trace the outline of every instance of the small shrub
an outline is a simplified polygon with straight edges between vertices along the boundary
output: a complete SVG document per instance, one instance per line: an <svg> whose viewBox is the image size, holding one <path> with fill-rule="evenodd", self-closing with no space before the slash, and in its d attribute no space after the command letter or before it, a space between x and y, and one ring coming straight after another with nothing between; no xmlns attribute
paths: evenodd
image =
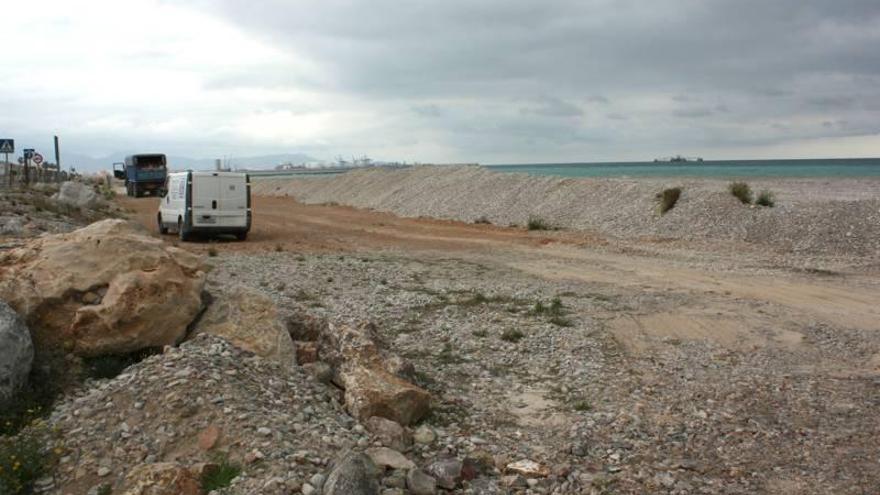
<svg viewBox="0 0 880 495"><path fill-rule="evenodd" d="M576 401L573 405L573 410L580 412L587 412L592 410L592 406L587 400L583 399Z"/></svg>
<svg viewBox="0 0 880 495"><path fill-rule="evenodd" d="M207 252L208 256L211 257L215 257L218 255L218 251L214 247L210 247Z"/></svg>
<svg viewBox="0 0 880 495"><path fill-rule="evenodd" d="M729 185L729 190L731 194L737 198L744 204L751 204L753 199L753 195L749 185L744 182L734 182Z"/></svg>
<svg viewBox="0 0 880 495"><path fill-rule="evenodd" d="M63 389L56 372L44 365L46 360L41 356L37 356L27 382L23 389L19 391L9 400L0 402L0 435L14 435L34 421L46 416L52 410L52 405Z"/></svg>
<svg viewBox="0 0 880 495"><path fill-rule="evenodd" d="M534 315L541 315L560 316L564 314L564 309L562 301L559 297L554 297L551 301L549 305L545 305L542 301L537 301L534 305L531 312Z"/></svg>
<svg viewBox="0 0 880 495"><path fill-rule="evenodd" d="M445 343L443 348L437 356L438 361L445 364L457 364L463 362L463 360L459 352L454 349L449 342Z"/></svg>
<svg viewBox="0 0 880 495"><path fill-rule="evenodd" d="M479 217L472 222L475 224L491 224L491 221L484 215Z"/></svg>
<svg viewBox="0 0 880 495"><path fill-rule="evenodd" d="M657 194L657 198L659 202L659 209L661 214L664 214L674 207L679 199L682 191L682 187L675 187L671 188L668 188Z"/></svg>
<svg viewBox="0 0 880 495"><path fill-rule="evenodd" d="M487 303L490 300L481 292L475 292L471 298L465 301L465 305L478 305Z"/></svg>
<svg viewBox="0 0 880 495"><path fill-rule="evenodd" d="M775 199L774 195L771 191L767 190L762 190L759 194L756 200L756 204L762 206L771 207L775 206Z"/></svg>
<svg viewBox="0 0 880 495"><path fill-rule="evenodd" d="M563 305L561 299L558 297L554 297L551 301L548 311L551 315L561 315L563 312Z"/></svg>
<svg viewBox="0 0 880 495"><path fill-rule="evenodd" d="M34 482L42 477L50 470L51 462L46 453L46 434L39 428L31 428L23 431L15 437L0 437L0 493L14 495L32 493Z"/></svg>
<svg viewBox="0 0 880 495"><path fill-rule="evenodd" d="M284 247L282 244L278 243L279 244L276 244L274 248L275 252L282 252L284 251Z"/></svg>
<svg viewBox="0 0 880 495"><path fill-rule="evenodd" d="M472 332L472 335L479 338L483 338L487 336L487 331L484 329L477 329Z"/></svg>
<svg viewBox="0 0 880 495"><path fill-rule="evenodd" d="M527 224L527 229L531 231L532 230L554 230L552 226L544 220L538 217L529 217Z"/></svg>
<svg viewBox="0 0 880 495"><path fill-rule="evenodd" d="M525 336L521 330L517 329L506 329L500 336L501 339L508 342L515 343L521 340Z"/></svg>
<svg viewBox="0 0 880 495"><path fill-rule="evenodd" d="M237 464L230 462L228 458L224 456L216 459L217 468L213 469L209 469L204 472L201 479L201 487L206 492L222 489L230 486L232 481L241 474L241 467Z"/></svg>
<svg viewBox="0 0 880 495"><path fill-rule="evenodd" d="M569 319L565 318L561 316L552 316L548 321L552 324L561 327L571 327L575 324Z"/></svg>

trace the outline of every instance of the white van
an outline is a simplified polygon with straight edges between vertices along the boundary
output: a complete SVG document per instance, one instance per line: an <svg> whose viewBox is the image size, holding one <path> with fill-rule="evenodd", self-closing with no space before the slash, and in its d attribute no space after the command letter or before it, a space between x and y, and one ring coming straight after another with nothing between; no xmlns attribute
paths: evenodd
<svg viewBox="0 0 880 495"><path fill-rule="evenodd" d="M161 201L157 217L160 233L165 234L171 230L177 232L181 240L187 241L195 234L233 234L240 240L245 240L250 229L252 220L250 189L250 180L248 174L231 172L200 172L189 171L168 174L165 186L165 194Z"/></svg>

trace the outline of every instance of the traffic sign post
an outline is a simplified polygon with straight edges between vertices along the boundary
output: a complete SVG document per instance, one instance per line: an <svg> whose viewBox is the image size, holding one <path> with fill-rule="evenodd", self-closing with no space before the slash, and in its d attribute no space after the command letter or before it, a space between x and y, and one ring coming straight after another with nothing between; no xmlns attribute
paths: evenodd
<svg viewBox="0 0 880 495"><path fill-rule="evenodd" d="M23 180L25 185L29 185L29 162L33 157L35 153L35 149L24 149L23 152L24 163L23 174Z"/></svg>
<svg viewBox="0 0 880 495"><path fill-rule="evenodd" d="M4 159L5 165L5 171L10 187L12 184L12 167L9 161L9 154L14 152L14 140L6 138L0 138L0 153L4 153L5 157Z"/></svg>

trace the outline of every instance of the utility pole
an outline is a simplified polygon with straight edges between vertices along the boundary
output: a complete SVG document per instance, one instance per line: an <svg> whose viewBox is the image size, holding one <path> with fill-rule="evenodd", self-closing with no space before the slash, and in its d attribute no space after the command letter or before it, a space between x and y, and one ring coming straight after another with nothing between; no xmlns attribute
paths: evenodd
<svg viewBox="0 0 880 495"><path fill-rule="evenodd" d="M59 145L59 140L57 134L54 137L54 142L55 162L57 167L56 176L56 180L60 182L61 180L61 167Z"/></svg>

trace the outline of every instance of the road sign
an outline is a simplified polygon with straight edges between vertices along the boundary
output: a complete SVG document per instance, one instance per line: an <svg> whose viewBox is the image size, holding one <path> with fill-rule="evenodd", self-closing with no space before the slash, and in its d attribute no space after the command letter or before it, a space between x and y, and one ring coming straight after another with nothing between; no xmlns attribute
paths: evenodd
<svg viewBox="0 0 880 495"><path fill-rule="evenodd" d="M32 158L35 164L38 165L42 164L42 163L44 159L42 155L38 153L34 153Z"/></svg>
<svg viewBox="0 0 880 495"><path fill-rule="evenodd" d="M33 149L24 149L23 151L23 155L24 159L32 159L35 152L35 150Z"/></svg>
<svg viewBox="0 0 880 495"><path fill-rule="evenodd" d="M0 153L14 153L14 139L0 139Z"/></svg>

